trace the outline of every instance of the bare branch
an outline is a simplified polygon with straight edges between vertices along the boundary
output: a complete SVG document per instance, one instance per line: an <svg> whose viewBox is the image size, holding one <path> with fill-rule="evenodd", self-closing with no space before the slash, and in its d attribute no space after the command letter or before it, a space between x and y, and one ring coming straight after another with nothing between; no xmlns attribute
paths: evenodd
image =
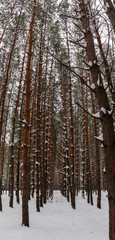
<svg viewBox="0 0 115 240"><path fill-rule="evenodd" d="M73 19L80 20L80 17L76 17L71 15L64 14L60 14L61 17L64 17Z"/></svg>
<svg viewBox="0 0 115 240"><path fill-rule="evenodd" d="M92 114L89 112L77 102L75 100L75 104L76 104L85 112L92 117L97 119L101 120L101 118L97 116Z"/></svg>
<svg viewBox="0 0 115 240"><path fill-rule="evenodd" d="M52 53L50 51L50 55L52 55L55 59L56 60L62 65L67 68L67 69L71 71L72 75L73 74L84 84L94 93L95 93L95 90L90 87L92 86L89 86L86 82L83 77L82 77L74 71L74 70L64 63L59 59Z"/></svg>
<svg viewBox="0 0 115 240"><path fill-rule="evenodd" d="M73 43L85 49L86 51L86 47L79 43L79 42L71 40L68 41L71 43Z"/></svg>

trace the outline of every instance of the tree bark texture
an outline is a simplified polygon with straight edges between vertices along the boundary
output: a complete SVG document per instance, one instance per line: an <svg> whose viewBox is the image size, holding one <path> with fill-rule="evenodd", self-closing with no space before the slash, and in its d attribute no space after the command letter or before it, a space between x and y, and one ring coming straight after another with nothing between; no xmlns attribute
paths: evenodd
<svg viewBox="0 0 115 240"><path fill-rule="evenodd" d="M26 82L26 93L25 112L25 120L24 125L25 123L23 138L23 187L22 206L22 225L30 227L29 226L29 220L28 201L28 192L29 188L28 177L28 151L29 137L30 119L30 99L31 81L31 67L32 53L33 35L33 30L35 18L36 6L36 0L34 0L34 4L32 18L30 25L30 30L29 43L28 56L26 74L25 80Z"/></svg>
<svg viewBox="0 0 115 240"><path fill-rule="evenodd" d="M100 112L102 128L103 136L104 151L105 157L106 170L107 178L107 188L108 192L109 208L109 228L110 232L109 234L110 240L115 240L115 186L115 136L113 124L113 119L112 114L109 114L110 109L109 102L107 95L103 86L99 65L97 63L97 59L95 51L93 35L90 29L90 27L88 15L88 10L87 5L86 5L84 0L81 0L79 5L81 10L82 15L81 20L82 27L84 31L84 37L87 45L86 50L87 60L92 63L92 66L90 66L90 71L92 80L95 85L95 92L96 98L98 102ZM106 113L103 113L102 109L104 108L106 111Z"/></svg>
<svg viewBox="0 0 115 240"><path fill-rule="evenodd" d="M9 78L9 74L11 65L12 58L15 46L17 38L18 31L20 20L21 15L23 7L23 3L22 5L18 19L16 26L16 30L14 36L13 42L11 48L11 50L9 56L7 68L6 73L4 78L4 82L3 82L1 94L0 109L0 162L1 160L1 143L2 129L3 125L4 111L5 102L6 96L7 86ZM0 199L1 199L2 185L2 178L1 167L0 170L0 184L1 182L0 187ZM0 201L1 203L1 200Z"/></svg>
<svg viewBox="0 0 115 240"><path fill-rule="evenodd" d="M75 203L75 189L74 174L74 163L75 165L74 160L74 136L73 121L73 113L72 98L72 85L71 76L71 72L69 69L69 94L70 108L70 142L71 140L70 145L70 153L71 169L71 204L74 210L76 208ZM66 25L66 37L67 45L68 61L69 68L70 70L71 69L70 62L70 54L69 45L67 27L67 23Z"/></svg>

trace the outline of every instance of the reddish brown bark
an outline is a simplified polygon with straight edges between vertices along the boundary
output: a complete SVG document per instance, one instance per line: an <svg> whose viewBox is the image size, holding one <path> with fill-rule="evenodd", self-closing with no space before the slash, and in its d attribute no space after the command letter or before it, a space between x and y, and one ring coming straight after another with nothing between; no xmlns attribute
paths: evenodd
<svg viewBox="0 0 115 240"><path fill-rule="evenodd" d="M30 25L30 30L29 42L28 57L27 61L26 78L25 76L26 84L26 90L25 115L24 127L23 142L23 187L22 206L22 224L28 227L29 227L29 221L28 202L28 192L29 188L28 179L28 150L29 138L30 120L30 99L31 81L31 68L32 54L33 36L34 23L35 19L36 9L36 0L34 0L34 4L32 17Z"/></svg>
<svg viewBox="0 0 115 240"><path fill-rule="evenodd" d="M7 68L5 76L2 87L1 95L0 108L0 162L1 160L1 142L2 130L3 122L4 112L4 108L6 96L7 87L8 83L10 70L12 58L16 42L17 38L18 31L20 20L21 15L23 7L23 4L20 11L20 15L19 15L16 27L16 30L14 36L13 42L11 48L11 50L9 56ZM1 192L2 183L1 168L0 170L0 204L1 202L1 196L2 190ZM1 205L0 208L2 208Z"/></svg>
<svg viewBox="0 0 115 240"><path fill-rule="evenodd" d="M49 192L49 195L50 199L53 199L53 194L54 182L54 178L55 162L55 152L56 146L54 132L54 121L53 117L54 109L54 93L55 89L53 81L52 83L51 100L50 106L51 106L50 120L50 124L49 128L50 132L49 137L49 155L50 153L49 158L50 159L46 158L46 167L47 173L46 178L47 176L46 188ZM49 175L49 187L48 184L48 173ZM52 60L52 64L53 66L53 62ZM50 69L52 70L52 68ZM51 72L52 75L52 71Z"/></svg>
<svg viewBox="0 0 115 240"><path fill-rule="evenodd" d="M49 50L47 45L46 61L46 65L45 76L45 82L44 91L44 95L43 110L43 130L42 145L43 145L42 148L43 152L42 156L43 160L43 174L44 190L44 203L45 205L47 200L46 197L47 181L47 159L45 155L45 150L46 152L45 145L45 135L46 119L46 98L47 82L47 76L48 60L48 56Z"/></svg>
<svg viewBox="0 0 115 240"><path fill-rule="evenodd" d="M33 164L32 163L31 157L32 147L32 130L33 120L33 116L35 104L35 99L34 101L35 97L36 85L37 73L36 73L34 81L33 95L32 98L32 105L31 109L32 107L30 119L30 124L31 128L30 126L29 137L29 142L28 157L28 173L29 177L28 181L29 187L28 194L28 198L30 201L31 187L31 172L33 171L32 167L34 168Z"/></svg>
<svg viewBox="0 0 115 240"><path fill-rule="evenodd" d="M86 131L86 121L85 112L83 112L82 119L82 161L81 165L82 171L81 170L82 179L81 177L82 185L82 197L85 198L85 186L86 178L85 180L86 172L86 153L85 155L86 149L86 137L85 139ZM85 108L84 93L84 86L82 81L81 83L81 87L82 103L84 110ZM82 78L83 73L81 67L80 70L80 75ZM78 57L79 64L79 68L81 66L80 57Z"/></svg>
<svg viewBox="0 0 115 240"><path fill-rule="evenodd" d="M99 148L99 144L97 140L95 138L95 152L96 162L95 160L96 166L96 187L98 192L97 203L97 207L100 208L101 208L101 183L100 174L101 176L100 167L100 161ZM96 112L95 108L95 104L93 95L92 91L90 91L91 97L92 107L92 111L94 115ZM94 135L97 136L98 136L98 127L97 120L98 119L94 118ZM90 75L89 77L89 82L91 85Z"/></svg>
<svg viewBox="0 0 115 240"><path fill-rule="evenodd" d="M34 82L33 94L32 107L31 118L30 125L34 127L34 134L32 132L32 128L30 128L29 145L30 146L29 151L29 157L30 161L29 159L30 165L30 177L29 181L30 189L32 197L34 197L35 183L35 167L36 153L35 155L36 149L36 137L35 133L36 125L36 102L37 86L37 82L38 66L38 61L37 61L35 77ZM32 152L32 156L31 158L31 154ZM32 133L33 134L33 138L32 135Z"/></svg>
<svg viewBox="0 0 115 240"><path fill-rule="evenodd" d="M39 213L40 209L40 206L43 206L43 171L41 160L41 83L42 79L43 57L43 22L42 24L40 40L39 61L39 68L38 75L37 92L37 123L36 140L36 149L37 147L36 154L36 208ZM39 183L40 181L40 185ZM41 189L41 193L40 191Z"/></svg>
<svg viewBox="0 0 115 240"><path fill-rule="evenodd" d="M68 84L66 82L66 78L64 78L63 71L63 69L61 65L60 67L60 77L61 89L62 101L63 107L62 130L62 151L62 160L64 164L63 163L63 168L62 170L64 174L63 177L63 183L61 184L65 185L63 187L63 195L68 198L67 199L69 202L69 196L71 187L70 186L70 165L68 159L69 161L69 151L68 144L69 146L68 139L68 135L67 118L67 99L68 95L67 94L68 88Z"/></svg>
<svg viewBox="0 0 115 240"><path fill-rule="evenodd" d="M86 145L85 146L85 150L86 154L82 153L84 157L85 161L84 163L85 165L85 187L87 194L87 201L89 204L90 202L92 206L93 204L92 187L92 179L91 175L90 162L89 147L89 143L88 126L88 115L87 115L83 113L83 124L84 122L83 131L83 141ZM85 100L84 95L84 87L83 83L81 83L82 87L82 98L83 106L84 110L85 108L86 107L86 111L88 109L87 102L87 88L86 90L86 102ZM83 168L83 176L84 174L84 166L82 166ZM85 101L87 105L85 107Z"/></svg>
<svg viewBox="0 0 115 240"><path fill-rule="evenodd" d="M82 197L85 198L85 176L86 170L85 166L86 166L85 154L86 148L85 133L85 113L83 113L82 128L83 129L82 132ZM84 94L83 89L83 84L82 87L82 97L83 107L84 105L84 96L83 98Z"/></svg>
<svg viewBox="0 0 115 240"><path fill-rule="evenodd" d="M92 188L92 179L91 172L90 161L89 146L89 141L88 126L88 113L86 116L86 127L85 125L86 131L86 153L87 167L86 166L87 170L86 168L87 179L88 185L87 183L88 187L88 204L90 201L91 205L93 205L93 201ZM86 86L86 109L88 112L88 90Z"/></svg>
<svg viewBox="0 0 115 240"><path fill-rule="evenodd" d="M14 142L15 130L16 116L19 103L21 90L21 86L23 77L23 73L24 67L25 57L27 44L26 43L25 48L24 55L22 63L21 76L20 75L19 86L18 93L16 103L14 110L13 116L12 129L11 139L10 152L10 180L9 178L10 184L10 201L9 206L13 208L13 199L14 183Z"/></svg>
<svg viewBox="0 0 115 240"><path fill-rule="evenodd" d="M25 88L26 81L25 83L24 81L23 92L21 103L20 111L19 124L19 128L18 141L18 145L17 160L17 169L16 173L17 171L16 184L16 198L18 204L19 202L19 193L20 177L20 166L21 152L22 136L23 135L22 132L22 125L23 111L23 107L25 96L24 94Z"/></svg>
<svg viewBox="0 0 115 240"><path fill-rule="evenodd" d="M78 119L79 113L79 109L77 110L76 108L75 113L75 177L76 193L78 197L78 193L80 190L80 158L79 143L79 138L80 140L79 131L79 123Z"/></svg>
<svg viewBox="0 0 115 240"><path fill-rule="evenodd" d="M0 187L1 191L0 189L1 193L0 193L2 196L2 181L3 177L4 165L4 159L5 145L6 136L7 124L8 119L9 107L11 98L12 90L12 88L10 94L8 101L7 111L6 114L4 130L2 142L1 147L1 163L0 161L1 165L0 164L1 172L1 178L0 182L1 180L0 185ZM0 211L2 211L2 201L0 198ZM6 186L7 188L7 184L6 182Z"/></svg>
<svg viewBox="0 0 115 240"><path fill-rule="evenodd" d="M53 160L53 155L51 149L52 142L50 142L51 140L51 131L50 124L51 118L50 120L51 110L51 91L52 81L52 77L53 61L53 57L51 61L51 66L49 80L48 98L47 102L46 115L46 127L45 144L45 164L46 162L45 170L45 174L44 176L46 180L45 182L46 186L46 190L48 190L48 186L50 189L51 190L51 175L50 175L49 186L48 185L48 180L49 174L51 174L51 164L50 159L52 158ZM50 198L52 194L52 190L51 192L50 190Z"/></svg>
<svg viewBox="0 0 115 240"><path fill-rule="evenodd" d="M70 109L70 153L71 169L71 204L74 209L76 208L75 203L75 191L74 174L74 137L73 120L73 115L72 98L72 86L71 73L70 68L71 70L70 57L70 52L69 47L68 34L67 23L66 26L66 37L67 47L68 57L68 61L69 71L68 69L69 77L69 93Z"/></svg>

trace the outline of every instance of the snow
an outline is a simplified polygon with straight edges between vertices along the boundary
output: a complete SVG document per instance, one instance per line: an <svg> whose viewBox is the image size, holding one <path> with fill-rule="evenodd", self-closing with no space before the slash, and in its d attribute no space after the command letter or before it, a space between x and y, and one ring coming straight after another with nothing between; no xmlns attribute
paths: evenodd
<svg viewBox="0 0 115 240"><path fill-rule="evenodd" d="M23 122L23 124L27 124L27 121L25 119L21 122Z"/></svg>
<svg viewBox="0 0 115 240"><path fill-rule="evenodd" d="M94 90L95 90L95 84L93 82L90 87Z"/></svg>
<svg viewBox="0 0 115 240"><path fill-rule="evenodd" d="M98 74L98 78L97 85L100 86L100 78Z"/></svg>
<svg viewBox="0 0 115 240"><path fill-rule="evenodd" d="M109 113L107 114L111 115L112 114L112 110L111 110L107 112Z"/></svg>
<svg viewBox="0 0 115 240"><path fill-rule="evenodd" d="M106 114L106 109L102 107L100 110L101 111L105 114Z"/></svg>
<svg viewBox="0 0 115 240"><path fill-rule="evenodd" d="M50 201L42 208L40 213L36 212L35 204L36 198L32 199L29 203L30 215L30 228L24 227L21 226L21 204L19 205L15 203L13 209L8 207L8 202L9 198L5 193L3 196L3 212L0 212L0 240L26 240L24 239L33 240L31 239L38 240L72 240L77 240L75 239L82 240L108 240L108 234L109 236L108 229L108 203L106 195L106 192L102 192L102 208L101 210L96 207L96 199L97 197L94 193L94 199L95 205L93 206L87 204L86 199L82 199L81 196L76 197L76 210L72 209L70 203L68 203L66 199L61 195L59 191L55 191L53 201Z"/></svg>
<svg viewBox="0 0 115 240"><path fill-rule="evenodd" d="M104 5L105 10L106 14L108 10L106 5L105 7Z"/></svg>
<svg viewBox="0 0 115 240"><path fill-rule="evenodd" d="M103 133L102 133L98 136L94 136L97 140L102 141L103 141Z"/></svg>
<svg viewBox="0 0 115 240"><path fill-rule="evenodd" d="M93 64L90 60L88 64L91 68L93 65Z"/></svg>
<svg viewBox="0 0 115 240"><path fill-rule="evenodd" d="M36 161L36 165L40 165L40 163Z"/></svg>
<svg viewBox="0 0 115 240"><path fill-rule="evenodd" d="M100 118L100 112L98 112L94 114L91 115L97 118Z"/></svg>
<svg viewBox="0 0 115 240"><path fill-rule="evenodd" d="M69 169L69 166L65 166L64 169Z"/></svg>

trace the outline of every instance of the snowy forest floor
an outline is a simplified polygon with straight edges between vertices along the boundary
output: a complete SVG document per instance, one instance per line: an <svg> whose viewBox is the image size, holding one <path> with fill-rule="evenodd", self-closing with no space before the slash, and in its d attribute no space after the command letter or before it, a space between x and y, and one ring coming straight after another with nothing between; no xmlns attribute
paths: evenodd
<svg viewBox="0 0 115 240"><path fill-rule="evenodd" d="M80 195L76 198L76 210L71 209L71 204L67 202L66 198L63 197L59 191L54 191L54 196L53 201L48 201L48 203L41 209L40 213L36 213L36 206L35 208L36 198L32 199L29 203L29 207L30 215L29 213L30 221L30 228L24 227L21 226L21 203L19 206L15 201L13 209L9 208L9 199L7 195L8 194L4 194L2 198L3 202L3 212L0 212L0 240L72 240L109 240L108 233L108 203L106 195L106 192L102 192L102 210L97 209L96 204L96 199L97 197L94 193L94 206L87 204L86 200L82 199Z"/></svg>

